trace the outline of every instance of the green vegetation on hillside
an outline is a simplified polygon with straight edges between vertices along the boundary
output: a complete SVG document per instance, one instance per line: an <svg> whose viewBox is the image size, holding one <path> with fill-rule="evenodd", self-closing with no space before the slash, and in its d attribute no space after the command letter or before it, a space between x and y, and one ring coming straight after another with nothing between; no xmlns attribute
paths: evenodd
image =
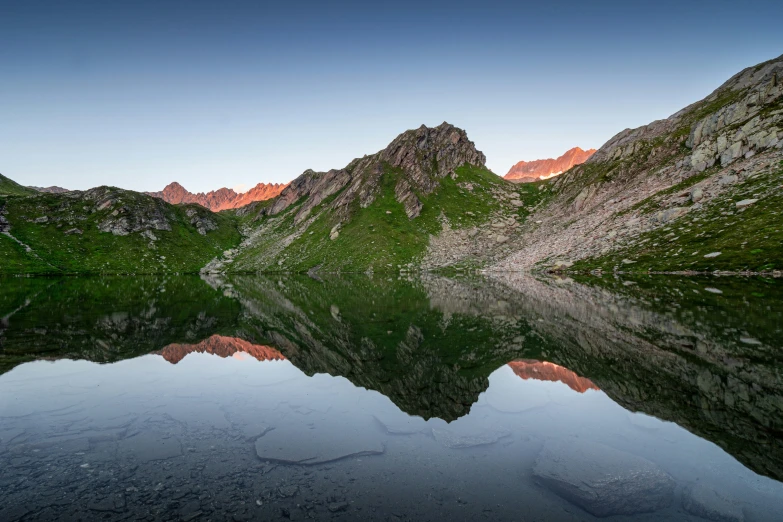
<svg viewBox="0 0 783 522"><path fill-rule="evenodd" d="M11 227L6 234L0 235L0 275L29 274L45 274L196 273L210 260L238 244L241 238L236 226L236 218L229 214L214 214L196 205L174 206L146 195L112 188L100 188L87 193L53 194L38 193L28 197L10 196L0 201L0 212ZM208 226L200 232L198 226Z"/></svg>
<svg viewBox="0 0 783 522"><path fill-rule="evenodd" d="M0 196L4 195L21 196L37 194L36 190L25 187L0 174Z"/></svg>
<svg viewBox="0 0 783 522"><path fill-rule="evenodd" d="M266 270L305 271L318 266L326 270L355 271L392 271L421 259L427 249L431 236L440 234L444 225L454 229L465 229L484 226L497 211L506 210L522 220L529 214L529 209L547 197L548 192L539 190L539 184L515 185L504 180L485 168L467 164L455 170L456 176L446 176L435 191L427 195L417 194L423 205L420 215L412 219L407 218L403 204L397 201L394 190L403 171L386 165L379 182L377 197L366 207L361 207L358 200L352 201L348 218L341 219L335 212L324 211L343 191L335 193L312 210L311 215L317 216L302 234L297 237L278 255L266 260L273 263ZM278 220L273 230L237 257L239 268L249 265L295 231L294 216L299 210L300 200L278 216L263 218ZM525 205L517 209L497 200L500 193L520 199ZM329 239L334 229L337 233L335 239Z"/></svg>
<svg viewBox="0 0 783 522"><path fill-rule="evenodd" d="M783 270L783 190L779 187L783 176L783 162L776 170L757 174L709 202L698 212L691 212L671 224L642 234L632 245L618 249L605 256L579 261L573 265L572 270L616 269L629 272L664 271L760 271ZM758 201L743 208L736 207L738 202L758 198Z"/></svg>
<svg viewBox="0 0 783 522"><path fill-rule="evenodd" d="M62 358L85 359L97 362L112 362L143 355L175 342L197 342L216 333L232 332L240 312L240 304L211 287L195 276L141 276L131 277L7 278L0 281L0 375L23 362L43 358Z"/></svg>

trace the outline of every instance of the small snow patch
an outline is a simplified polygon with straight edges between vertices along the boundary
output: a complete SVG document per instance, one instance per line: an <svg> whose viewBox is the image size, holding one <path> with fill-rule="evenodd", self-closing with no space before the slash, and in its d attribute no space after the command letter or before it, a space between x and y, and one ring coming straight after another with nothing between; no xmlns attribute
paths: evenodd
<svg viewBox="0 0 783 522"><path fill-rule="evenodd" d="M721 255L721 252L713 252L702 256L705 258L713 258L717 257Z"/></svg>
<svg viewBox="0 0 783 522"><path fill-rule="evenodd" d="M721 294L724 292L716 288L708 287L704 289L705 291L716 294Z"/></svg>

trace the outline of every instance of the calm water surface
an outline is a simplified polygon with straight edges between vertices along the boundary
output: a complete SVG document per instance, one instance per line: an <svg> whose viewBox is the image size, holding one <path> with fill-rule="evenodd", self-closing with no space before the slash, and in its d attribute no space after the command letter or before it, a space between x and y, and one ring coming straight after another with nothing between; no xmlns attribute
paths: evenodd
<svg viewBox="0 0 783 522"><path fill-rule="evenodd" d="M453 279L429 275L418 278L356 277L314 279L309 277L2 279L0 292L0 520L541 520L783 520L783 284L777 280L716 278L546 279L505 275L495 279Z"/></svg>

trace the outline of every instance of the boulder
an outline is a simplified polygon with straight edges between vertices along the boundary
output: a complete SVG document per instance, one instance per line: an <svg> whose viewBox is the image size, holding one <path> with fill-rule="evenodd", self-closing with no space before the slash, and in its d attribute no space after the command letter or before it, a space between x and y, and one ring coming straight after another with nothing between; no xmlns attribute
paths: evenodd
<svg viewBox="0 0 783 522"><path fill-rule="evenodd" d="M674 207L668 209L657 212L653 217L653 220L660 223L667 223L676 219L682 216L691 210L687 207Z"/></svg>
<svg viewBox="0 0 783 522"><path fill-rule="evenodd" d="M736 203L736 207L739 208L744 208L749 206L757 202L759 200L757 199L746 199L740 201Z"/></svg>
<svg viewBox="0 0 783 522"><path fill-rule="evenodd" d="M726 495L719 493L703 484L697 483L687 488L683 493L682 506L689 513L707 520L718 522L744 522L744 514L742 508L733 500Z"/></svg>
<svg viewBox="0 0 783 522"><path fill-rule="evenodd" d="M262 460L284 464L310 466L356 457L383 454L386 447L372 416L347 420L344 424L330 419L323 419L310 424L299 425L295 422L288 426L270 430L255 440L256 455Z"/></svg>
<svg viewBox="0 0 783 522"><path fill-rule="evenodd" d="M671 505L675 486L675 481L655 464L641 457L617 450L601 444L574 439L547 441L534 464L533 475L556 494L597 517L653 512Z"/></svg>
<svg viewBox="0 0 783 522"><path fill-rule="evenodd" d="M334 240L338 238L339 236L339 231L340 225L338 224L333 227L330 232L329 237L330 240Z"/></svg>

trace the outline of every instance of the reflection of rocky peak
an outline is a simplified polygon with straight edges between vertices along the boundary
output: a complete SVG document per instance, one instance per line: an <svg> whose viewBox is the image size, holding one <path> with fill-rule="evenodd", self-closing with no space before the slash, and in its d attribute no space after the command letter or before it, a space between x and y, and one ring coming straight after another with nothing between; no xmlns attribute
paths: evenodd
<svg viewBox="0 0 783 522"><path fill-rule="evenodd" d="M717 444L753 470L780 479L783 475L783 417L779 404L783 393L779 334L775 336L783 310L775 299L781 290L773 285L764 285L766 300L747 300L757 283L749 280L720 282L724 291L715 302L680 288L698 288L699 281L689 278L670 288L658 288L645 300L638 283L629 287L617 282L615 291L579 284L567 279L544 281L519 273L499 273L493 275L520 293L514 308L521 314L528 316L538 335L557 348L551 350L551 360L590 378L605 393L624 408L674 422L686 429ZM732 296L731 284L739 285L742 290ZM662 279L661 284L673 282L670 277Z"/></svg>
<svg viewBox="0 0 783 522"><path fill-rule="evenodd" d="M563 383L576 392L583 393L589 389L596 390L600 390L593 382L586 378L581 377L566 368L550 362L533 360L520 360L507 363L514 373L523 379L532 379L542 381L559 382Z"/></svg>
<svg viewBox="0 0 783 522"><path fill-rule="evenodd" d="M177 364L190 353L208 353L224 358L230 357L237 353L245 353L260 361L275 360L286 360L285 356L277 350L267 346L255 345L238 338L214 335L197 344L183 344L175 343L167 346L157 353L172 364Z"/></svg>

